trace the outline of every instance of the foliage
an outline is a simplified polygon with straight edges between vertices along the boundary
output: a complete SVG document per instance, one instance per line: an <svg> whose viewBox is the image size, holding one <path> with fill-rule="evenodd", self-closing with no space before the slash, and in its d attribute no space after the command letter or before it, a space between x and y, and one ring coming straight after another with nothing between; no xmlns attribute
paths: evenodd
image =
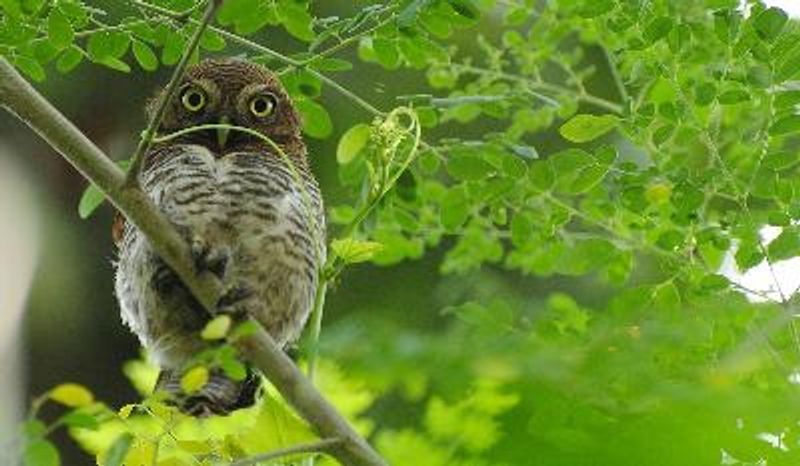
<svg viewBox="0 0 800 466"><path fill-rule="evenodd" d="M327 327L322 347L326 363L319 383L395 465L562 464L797 464L799 447L796 413L799 353L794 290L754 291L723 276L726 257L740 271L798 256L800 93L800 27L782 11L756 1L624 0L415 0L364 4L337 17L316 17L315 5L295 0L227 0L201 42L202 54L240 50L277 70L304 116L306 133L314 138L338 137L339 179L351 198L329 210L338 262L329 275L334 280L345 264L369 261L385 267L443 250L440 273L453 277L442 301L442 324L435 333L384 325L361 313L359 325ZM42 81L52 67L64 74L86 61L127 73L136 64L146 71L176 64L203 8L191 1L134 2L107 12L75 0L52 1L1 1L0 51L33 80ZM150 399L118 413L98 403L78 406L72 389L61 388L46 396L72 409L47 427L33 415L25 426L25 459L31 465L57 464L57 453L45 439L54 426L67 425L83 446L112 464L127 449L127 465L159 444L159 464L192 464L247 456L314 437L273 393L258 408L208 422L204 430ZM424 73L429 89L400 97L398 110L384 113L339 83L336 74L368 67ZM370 115L349 129L336 127L320 99L323 90L340 93ZM263 46L258 33L280 27L303 44L303 53L283 54ZM518 285L530 282L556 279L560 290L543 297ZM784 229L769 245L759 233L766 224ZM403 419L381 418L381 406L393 406ZM357 64L342 52L356 45ZM228 328L208 330L211 336L223 338Z"/></svg>

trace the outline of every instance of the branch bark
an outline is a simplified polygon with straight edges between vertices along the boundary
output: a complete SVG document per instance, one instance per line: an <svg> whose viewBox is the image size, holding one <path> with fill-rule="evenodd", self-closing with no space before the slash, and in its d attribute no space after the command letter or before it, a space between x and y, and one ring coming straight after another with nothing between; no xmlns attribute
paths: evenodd
<svg viewBox="0 0 800 466"><path fill-rule="evenodd" d="M196 274L187 245L140 188L126 186L124 173L77 128L32 87L4 58L0 56L0 105L15 115L35 131L80 172L85 178L94 183L126 218L146 235L154 249L175 272L203 306L213 315L216 310L216 303L222 291L220 282L210 273ZM274 342L268 333L261 329L255 334L241 339L236 343L247 359L265 374L284 397L316 430L322 438L339 438L342 443L330 446L330 454L345 465L360 466L383 466L387 464L316 389L296 366Z"/></svg>

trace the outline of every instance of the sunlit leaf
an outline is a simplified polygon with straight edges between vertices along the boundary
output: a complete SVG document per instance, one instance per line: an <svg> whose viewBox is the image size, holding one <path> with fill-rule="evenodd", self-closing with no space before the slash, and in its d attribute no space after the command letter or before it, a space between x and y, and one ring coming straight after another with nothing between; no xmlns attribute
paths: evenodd
<svg viewBox="0 0 800 466"><path fill-rule="evenodd" d="M37 440L25 445L23 461L24 461L24 466L61 466L60 456L58 451L53 444L45 440Z"/></svg>
<svg viewBox="0 0 800 466"><path fill-rule="evenodd" d="M202 366L196 366L196 367L189 369L182 377L180 382L181 388L184 392L190 394L198 391L208 383L209 377L209 372L207 368Z"/></svg>
<svg viewBox="0 0 800 466"><path fill-rule="evenodd" d="M612 115L604 115L600 116L583 114L574 117L560 127L559 132L566 139L572 142L581 143L591 141L605 134L615 128L619 122L618 118Z"/></svg>
<svg viewBox="0 0 800 466"><path fill-rule="evenodd" d="M343 239L336 239L331 243L331 247L334 253L346 263L356 263L370 260L375 254L382 249L382 245L378 242L357 240L352 238L347 238Z"/></svg>
<svg viewBox="0 0 800 466"><path fill-rule="evenodd" d="M82 385L71 383L66 383L57 386L48 393L50 399L69 407L78 407L85 406L92 403L94 401L94 397L91 391Z"/></svg>
<svg viewBox="0 0 800 466"><path fill-rule="evenodd" d="M371 132L369 125L363 124L357 124L344 133L338 143L336 155L337 161L341 164L346 164L352 161L366 146L369 140Z"/></svg>
<svg viewBox="0 0 800 466"><path fill-rule="evenodd" d="M218 340L226 337L230 329L232 322L231 316L226 315L219 315L206 324L201 333L201 337L206 340Z"/></svg>

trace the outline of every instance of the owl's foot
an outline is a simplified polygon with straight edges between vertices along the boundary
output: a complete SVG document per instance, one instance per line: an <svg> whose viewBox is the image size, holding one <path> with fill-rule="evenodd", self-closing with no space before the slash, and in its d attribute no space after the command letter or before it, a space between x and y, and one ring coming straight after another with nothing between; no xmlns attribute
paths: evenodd
<svg viewBox="0 0 800 466"><path fill-rule="evenodd" d="M191 252L194 260L196 272L201 273L207 271L222 279L225 275L231 256L231 250L226 246L215 246L199 238L194 238L191 243Z"/></svg>
<svg viewBox="0 0 800 466"><path fill-rule="evenodd" d="M151 279L151 285L158 295L167 295L169 294L178 287L182 285L177 275L162 261L159 260L155 262L155 269Z"/></svg>
<svg viewBox="0 0 800 466"><path fill-rule="evenodd" d="M217 309L219 313L224 313L244 317L248 315L247 306L248 299L256 295L250 286L244 282L241 282L230 288L220 297L217 303Z"/></svg>

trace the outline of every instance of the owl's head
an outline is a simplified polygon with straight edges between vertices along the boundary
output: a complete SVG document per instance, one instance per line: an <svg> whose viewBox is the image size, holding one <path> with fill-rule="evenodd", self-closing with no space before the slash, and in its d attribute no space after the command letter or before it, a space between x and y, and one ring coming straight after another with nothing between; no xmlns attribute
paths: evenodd
<svg viewBox="0 0 800 466"><path fill-rule="evenodd" d="M257 64L238 59L206 60L188 68L167 108L158 133L167 134L183 129L204 124L224 123L256 130L288 149L302 147L300 118L289 96L275 75L267 69ZM232 152L248 150L265 149L264 142L256 137L243 132L212 129L190 133L180 138L178 142L204 145L213 153L221 155ZM147 112L151 118L157 104L163 97L165 91L161 91L148 105Z"/></svg>

